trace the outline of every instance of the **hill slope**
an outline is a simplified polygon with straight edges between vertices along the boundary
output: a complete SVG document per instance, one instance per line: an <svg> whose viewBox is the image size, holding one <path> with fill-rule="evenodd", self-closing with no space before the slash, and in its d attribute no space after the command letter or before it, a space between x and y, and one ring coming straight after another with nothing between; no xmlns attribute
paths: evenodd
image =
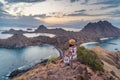
<svg viewBox="0 0 120 80"><path fill-rule="evenodd" d="M95 72L89 68L89 67L85 65L80 63L81 62L75 61L73 65L74 65L72 69L70 66L64 66L64 64L62 63L59 62L61 61L57 61L57 63L51 63L46 66L44 65L38 65L32 70L31 70L20 76L13 78L13 80L92 80L96 79L99 80L103 80L104 78L105 77L101 76L99 72Z"/></svg>
<svg viewBox="0 0 120 80"><path fill-rule="evenodd" d="M34 38L30 38L22 37L23 36L21 32L17 32L21 34L16 34L21 36L15 36L15 35L10 38L2 40L1 38L0 41L0 47L13 48L19 48L28 46L33 45L49 44L54 45L57 47L61 48L61 49L68 46L66 46L68 40L72 38L73 38L77 41L77 45L80 45L81 43L88 42L98 41L101 39L99 38L110 37L120 37L120 29L116 27L115 27L110 23L107 21L100 21L96 23L88 23L82 30L78 32L66 31L60 28L52 29L47 29L44 25L38 26L40 27L33 32L38 33L51 33L56 35L56 37L50 38L51 37L39 36ZM26 41L21 41L25 44L20 45L21 40L25 40ZM17 39L17 42L14 40ZM21 38L23 39L20 39ZM18 46L15 46L16 45Z"/></svg>
<svg viewBox="0 0 120 80"><path fill-rule="evenodd" d="M13 78L13 80L120 80L120 52L117 53L108 51L98 46L99 47L95 47L92 49L93 51L89 50L88 50L84 48L84 51L82 47L80 48L81 52L80 54L80 52L76 53L79 54L83 57L79 58L78 56L78 59L73 62L73 66L72 68L69 66L65 66L63 62L60 61L62 60L57 60L56 62L56 60L48 64L44 63L36 65L34 68L25 73L21 75L16 76L18 77ZM93 65L94 63L98 62L99 59L104 63L102 63L104 70L104 72L98 70L94 70L96 65L96 69L101 66L96 64L93 68ZM86 63L83 61L87 61L87 59L92 59L93 61L94 62L90 62ZM94 50L97 54L97 55L99 58L96 58L96 55L93 54L94 52L93 53ZM90 63L93 64L91 65L87 65ZM86 56L84 59L83 55ZM81 54L82 52L85 54ZM82 60L79 60L80 59Z"/></svg>
<svg viewBox="0 0 120 80"><path fill-rule="evenodd" d="M107 21L100 21L96 23L88 23L81 31L82 33L90 36L103 37L110 37L115 36L113 37L117 36L120 36L120 29L116 27L115 27L110 23Z"/></svg>
<svg viewBox="0 0 120 80"><path fill-rule="evenodd" d="M99 57L102 61L103 62L106 75L107 75L111 76L115 78L115 80L120 80L120 52L113 52L105 50L102 48L98 46L91 49L96 52Z"/></svg>

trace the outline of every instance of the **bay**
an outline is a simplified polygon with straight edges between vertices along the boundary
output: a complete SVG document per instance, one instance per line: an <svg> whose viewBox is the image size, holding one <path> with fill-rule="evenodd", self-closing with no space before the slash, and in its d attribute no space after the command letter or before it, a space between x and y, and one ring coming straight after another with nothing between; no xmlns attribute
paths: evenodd
<svg viewBox="0 0 120 80"><path fill-rule="evenodd" d="M92 42L84 43L80 46L85 46L85 47L90 49L91 48L96 46L100 46L107 50L114 51L120 51L120 37L111 37L109 38L103 38L102 37L101 42Z"/></svg>
<svg viewBox="0 0 120 80"><path fill-rule="evenodd" d="M40 46L32 46L24 48L16 49L12 49L0 48L0 80L8 80L5 76L12 71L16 69L31 65L35 65L37 63L41 61L41 59L43 59L47 58L51 56L55 56L58 57L60 55L58 50L53 46L49 45L42 45Z"/></svg>

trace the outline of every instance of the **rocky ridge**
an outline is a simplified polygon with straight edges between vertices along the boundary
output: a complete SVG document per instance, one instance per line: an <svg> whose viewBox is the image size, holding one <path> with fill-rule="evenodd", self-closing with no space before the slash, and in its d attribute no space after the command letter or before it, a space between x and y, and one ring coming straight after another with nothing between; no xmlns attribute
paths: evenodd
<svg viewBox="0 0 120 80"><path fill-rule="evenodd" d="M32 45L36 45L47 44L55 45L55 46L60 48L64 48L68 46L67 43L67 42L70 38L74 38L77 42L77 45L81 45L79 44L86 42L98 41L101 39L99 38L110 37L120 37L120 29L116 27L115 27L110 23L107 21L100 21L96 23L88 23L81 31L77 32L70 31L66 31L60 28L52 29L48 29L43 25L39 26L38 29L37 29L33 32L31 33L51 33L56 35L56 37L50 38L51 37L40 36L32 38L23 37L23 35L21 33L24 31L16 33L18 32L16 31L14 35L14 36L10 37L12 38L4 39L5 40L0 39L0 47L11 48L19 48L28 46ZM16 41L15 39L17 39L17 43ZM21 37L22 39L20 39ZM22 40L22 42L20 41ZM19 35L21 36L18 36Z"/></svg>
<svg viewBox="0 0 120 80"><path fill-rule="evenodd" d="M120 80L120 52L118 51L119 52L115 52L109 51L104 49L99 46L95 46L97 47L93 47L92 50L96 52L99 57L102 61L104 65L105 73L105 74L113 77L114 78L116 79L114 80Z"/></svg>
<svg viewBox="0 0 120 80"><path fill-rule="evenodd" d="M42 64L38 65L32 70L31 70L20 76L13 78L13 80L81 80L79 79L84 80L92 80L96 79L98 80L102 80L104 79L99 72L95 72L91 70L88 66L85 65L80 63L81 62L76 61L74 62L73 67L72 69L70 66L64 66L64 64L59 61L61 60L59 60L55 63L51 63L47 65Z"/></svg>
<svg viewBox="0 0 120 80"><path fill-rule="evenodd" d="M44 63L36 65L32 70L30 70L27 72L21 75L17 75L19 76L13 78L13 80L120 80L120 67L119 69L120 65L120 59L119 59L120 57L120 52L117 52L117 53L105 50L102 48L98 46L91 49L96 52L98 56L103 63L104 72L98 71L94 71L88 66L76 60L73 62L73 66L71 69L71 67L66 65L66 67L63 62L60 61L62 60L58 60L55 62L53 62L49 64L46 64ZM117 57L118 60L116 60L116 57ZM117 56L115 55L119 55Z"/></svg>
<svg viewBox="0 0 120 80"><path fill-rule="evenodd" d="M101 37L105 37L118 36L120 35L120 29L116 27L115 27L110 23L107 21L100 21L96 23L89 23L80 31L83 33L87 35L89 34L89 36L94 36Z"/></svg>

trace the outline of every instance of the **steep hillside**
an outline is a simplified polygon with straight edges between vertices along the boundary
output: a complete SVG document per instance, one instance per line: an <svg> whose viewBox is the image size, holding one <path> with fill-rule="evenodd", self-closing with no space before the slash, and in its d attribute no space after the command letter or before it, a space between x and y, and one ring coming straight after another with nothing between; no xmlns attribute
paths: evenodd
<svg viewBox="0 0 120 80"><path fill-rule="evenodd" d="M82 33L90 36L103 37L107 37L116 36L120 36L120 29L116 27L115 27L110 23L107 21L98 21L100 22L92 23L88 23L81 31Z"/></svg>
<svg viewBox="0 0 120 80"><path fill-rule="evenodd" d="M104 65L105 73L107 75L111 76L115 78L115 80L120 80L120 52L113 52L105 50L102 48L98 46L91 49L96 52L99 57L102 61Z"/></svg>
<svg viewBox="0 0 120 80"><path fill-rule="evenodd" d="M26 37L21 34L16 34L11 37L7 39L0 40L0 47L11 48L19 48L29 46L29 44L28 44L30 41L30 39Z"/></svg>
<svg viewBox="0 0 120 80"><path fill-rule="evenodd" d="M29 71L24 74L13 79L14 80L92 80L96 79L99 80L103 80L103 77L101 76L97 76L101 74L98 72L95 73L95 72L90 69L90 68L85 65L81 64L81 63L76 61L75 63L74 61L74 67L72 68L69 66L64 66L64 64L59 62L58 60L57 63L51 63L48 65L47 66L43 65L37 65L35 69Z"/></svg>
<svg viewBox="0 0 120 80"><path fill-rule="evenodd" d="M72 69L70 66L64 65L64 64L61 59L57 59L53 58L49 59L47 63L38 64L33 68L25 73L23 74L18 75L18 76L13 78L13 80L120 80L120 53L111 52L103 49L104 48L99 47L95 47L91 50L86 49L83 47L79 47L77 52L78 56L77 57L77 61L76 59L73 63Z"/></svg>

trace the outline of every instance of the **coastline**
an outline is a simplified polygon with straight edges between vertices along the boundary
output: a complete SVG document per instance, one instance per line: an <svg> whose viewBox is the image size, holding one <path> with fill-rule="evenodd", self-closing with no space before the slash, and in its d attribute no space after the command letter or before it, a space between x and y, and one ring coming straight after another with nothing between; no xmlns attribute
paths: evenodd
<svg viewBox="0 0 120 80"><path fill-rule="evenodd" d="M57 35L53 34L47 33L36 33L32 32L30 33L25 33L21 34L28 38L33 38L37 37L42 36L53 38ZM8 33L5 34L1 32L0 33L1 36L0 39L7 39L13 36L15 34L6 34Z"/></svg>
<svg viewBox="0 0 120 80"><path fill-rule="evenodd" d="M32 64L22 66L12 71L5 76L9 79L12 79L17 76L24 74L24 73L33 69L38 65L41 65L46 63L51 56L43 58L38 61L38 60L33 63L30 63ZM53 46L53 48L56 48L58 50L59 54L60 55L56 58L61 58L63 54L62 50L56 47L52 45L50 46ZM50 44L43 44L45 45L49 45Z"/></svg>
<svg viewBox="0 0 120 80"><path fill-rule="evenodd" d="M50 56L49 57L42 59L37 63L32 64L30 65L26 65L25 67L25 65L14 70L7 74L6 77L9 79L11 79L19 75L21 75L28 71L33 69L35 66L40 64L45 63L47 62Z"/></svg>
<svg viewBox="0 0 120 80"><path fill-rule="evenodd" d="M106 38L102 38L98 39L101 41L95 42L89 42L83 43L79 46L85 46L83 47L88 48L86 46L90 44L97 44L105 42L103 41L114 39L119 37L104 37ZM114 43L110 43L108 44L112 44Z"/></svg>
<svg viewBox="0 0 120 80"><path fill-rule="evenodd" d="M87 43L83 43L79 46L84 46L84 47L89 44L95 44L100 42L85 42Z"/></svg>

